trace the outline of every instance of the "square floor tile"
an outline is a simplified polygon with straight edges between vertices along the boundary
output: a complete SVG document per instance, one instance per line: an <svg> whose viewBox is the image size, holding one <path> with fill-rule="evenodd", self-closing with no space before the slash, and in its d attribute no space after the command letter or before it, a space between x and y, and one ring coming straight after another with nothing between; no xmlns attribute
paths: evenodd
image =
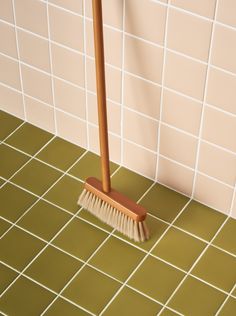
<svg viewBox="0 0 236 316"><path fill-rule="evenodd" d="M158 217L171 223L173 220L183 208L188 201L190 199L166 187L159 184L156 184L145 196L141 201L140 204L144 206L149 212Z"/></svg>
<svg viewBox="0 0 236 316"><path fill-rule="evenodd" d="M57 292L59 292L73 276L79 269L82 265L81 262L51 246L48 246L30 266L24 273L40 283Z"/></svg>
<svg viewBox="0 0 236 316"><path fill-rule="evenodd" d="M44 161L49 164L54 166L64 171L65 171L82 155L85 151L86 150L61 138L57 137L56 136L36 157Z"/></svg>
<svg viewBox="0 0 236 316"><path fill-rule="evenodd" d="M0 179L0 188L5 182L5 180L1 178Z"/></svg>
<svg viewBox="0 0 236 316"><path fill-rule="evenodd" d="M236 311L236 299L235 299L231 297L229 297L229 299L227 301L224 305L219 314L219 316L230 316L235 315Z"/></svg>
<svg viewBox="0 0 236 316"><path fill-rule="evenodd" d="M166 308L161 312L161 314L159 315L164 316L177 316L178 314L174 312L173 311Z"/></svg>
<svg viewBox="0 0 236 316"><path fill-rule="evenodd" d="M129 281L128 284L155 299L161 301L159 302L165 303L180 282L184 276L184 273L166 264L159 260L149 256L139 268L133 276Z"/></svg>
<svg viewBox="0 0 236 316"><path fill-rule="evenodd" d="M45 314L45 316L57 316L61 315L70 316L87 316L91 314L87 313L81 309L63 299L59 298L51 305L51 306Z"/></svg>
<svg viewBox="0 0 236 316"><path fill-rule="evenodd" d="M202 279L224 290L229 292L232 288L236 281L236 258L216 248L210 246L201 258L191 273Z"/></svg>
<svg viewBox="0 0 236 316"><path fill-rule="evenodd" d="M29 160L29 157L1 143L0 148L0 155L1 159L0 170L0 176L6 179L8 179L21 167Z"/></svg>
<svg viewBox="0 0 236 316"><path fill-rule="evenodd" d="M0 218L0 237L2 236L11 225L12 224L10 224L6 221Z"/></svg>
<svg viewBox="0 0 236 316"><path fill-rule="evenodd" d="M51 302L54 299L55 295L36 284L29 280L24 277L20 277L10 288L0 299L0 308L5 314L10 315L24 316L29 315L40 315L44 310Z"/></svg>
<svg viewBox="0 0 236 316"><path fill-rule="evenodd" d="M7 264L18 270L23 270L25 267L37 254L45 245L45 243L19 229L14 227L3 237L0 240L0 259Z"/></svg>
<svg viewBox="0 0 236 316"><path fill-rule="evenodd" d="M131 199L135 201L139 201L137 200L146 192L148 188L152 185L153 181L137 174L125 168L120 168L117 172L112 178L112 187L119 192L122 193Z"/></svg>
<svg viewBox="0 0 236 316"><path fill-rule="evenodd" d="M236 220L231 218L229 218L223 227L220 231L216 238L214 239L213 244L214 244L236 255Z"/></svg>
<svg viewBox="0 0 236 316"><path fill-rule="evenodd" d="M55 206L48 203L40 199L30 210L17 224L22 227L40 237L48 241L60 230L71 217L70 215L64 212Z"/></svg>
<svg viewBox="0 0 236 316"><path fill-rule="evenodd" d="M80 195L84 188L84 187L83 183L67 175L64 175L56 184L45 196L45 200L46 199L59 206L73 213L76 213L79 209L80 208L77 204L78 199Z"/></svg>
<svg viewBox="0 0 236 316"><path fill-rule="evenodd" d="M95 216L86 210L84 209L82 209L79 213L79 217L84 219L93 224L101 228L106 230L106 231L110 232L114 229L112 227L106 224L99 219Z"/></svg>
<svg viewBox="0 0 236 316"><path fill-rule="evenodd" d="M91 268L86 266L71 283L65 290L62 295L80 305L90 311L98 315L113 296L118 289L121 285L117 282L107 276L102 274Z"/></svg>
<svg viewBox="0 0 236 316"><path fill-rule="evenodd" d="M31 205L35 202L37 198L31 194L9 183L8 182L5 186L0 189L0 216L1 216L13 222L15 222Z"/></svg>
<svg viewBox="0 0 236 316"><path fill-rule="evenodd" d="M22 170L13 177L12 181L17 184L38 195L42 195L61 175L62 174L58 171L34 159L28 163Z"/></svg>
<svg viewBox="0 0 236 316"><path fill-rule="evenodd" d="M164 232L167 228L169 226L165 223L149 215L147 215L147 217L145 220L147 225L150 232L150 239L144 242L138 243L131 240L129 238L122 234L116 231L115 234L123 239L128 241L133 244L145 250L149 251Z"/></svg>
<svg viewBox="0 0 236 316"><path fill-rule="evenodd" d="M126 287L122 289L122 290L106 310L103 315L110 316L131 315L140 316L157 315L157 314L161 309L161 305L160 305L140 294L127 287Z"/></svg>
<svg viewBox="0 0 236 316"><path fill-rule="evenodd" d="M211 240L214 235L224 221L226 217L225 215L196 201L191 201L189 204L180 216L175 222L174 224L179 227L206 240Z"/></svg>
<svg viewBox="0 0 236 316"><path fill-rule="evenodd" d="M18 274L13 270L0 263L0 294L8 287L11 282L15 279Z"/></svg>
<svg viewBox="0 0 236 316"><path fill-rule="evenodd" d="M26 123L21 127L12 135L8 138L6 142L14 147L15 147L27 153L28 154L33 155L50 140L53 136L53 135L39 128L28 123Z"/></svg>
<svg viewBox="0 0 236 316"><path fill-rule="evenodd" d="M84 181L86 178L91 177L95 177L99 179L101 179L101 169L100 164L101 164L99 156L91 152L87 152L79 161L79 162L75 164L75 166L68 172L71 174L75 176ZM110 162L110 172L113 173L118 167L119 166L114 163Z"/></svg>
<svg viewBox="0 0 236 316"><path fill-rule="evenodd" d="M170 228L164 236L159 242L152 252L155 255L187 271L189 270L197 258L206 246L207 244L179 230L174 228Z"/></svg>
<svg viewBox="0 0 236 316"><path fill-rule="evenodd" d="M57 246L75 256L83 260L87 260L90 256L108 235L102 231L79 219L75 218L68 225L58 236L53 242Z"/></svg>
<svg viewBox="0 0 236 316"><path fill-rule="evenodd" d="M125 281L130 274L139 263L145 255L145 253L122 241L116 238L111 236L95 255L89 262L91 264L101 270L121 281ZM119 261L121 257L123 264Z"/></svg>
<svg viewBox="0 0 236 316"><path fill-rule="evenodd" d="M170 301L168 305L172 308L184 315L198 316L201 315L214 315L224 300L226 296L221 292L209 286L202 282L191 277L187 277L186 279Z"/></svg>
<svg viewBox="0 0 236 316"><path fill-rule="evenodd" d="M0 111L0 140L3 140L11 133L21 124L24 122L22 120L7 113L3 111Z"/></svg>

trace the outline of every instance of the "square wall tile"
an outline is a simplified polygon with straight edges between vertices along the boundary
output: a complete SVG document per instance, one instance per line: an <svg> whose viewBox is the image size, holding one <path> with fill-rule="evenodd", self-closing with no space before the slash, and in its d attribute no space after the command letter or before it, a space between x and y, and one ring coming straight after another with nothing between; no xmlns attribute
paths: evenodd
<svg viewBox="0 0 236 316"><path fill-rule="evenodd" d="M124 138L144 147L153 151L156 151L157 147L158 131L158 122L151 119L145 117L127 109L124 109L124 116L123 120L124 120L123 132L123 136Z"/></svg>
<svg viewBox="0 0 236 316"><path fill-rule="evenodd" d="M161 89L160 87L156 85L126 73L125 72L124 79L124 103L126 106L151 117L157 119L159 118L160 107L160 103Z"/></svg>
<svg viewBox="0 0 236 316"><path fill-rule="evenodd" d="M208 60L210 42L212 26L212 23L201 18L174 9L170 9L169 16L168 24L168 28L167 47L185 54L190 56L204 61Z"/></svg>
<svg viewBox="0 0 236 316"><path fill-rule="evenodd" d="M115 30L104 26L103 29L105 58L106 62L115 66L121 68L122 64L122 35L121 31ZM94 37L93 22L88 20L86 22L86 51L87 55L94 57Z"/></svg>
<svg viewBox="0 0 236 316"><path fill-rule="evenodd" d="M123 20L123 0L105 0L102 2L103 8L103 19L104 23L114 27L122 30ZM92 2L90 1L86 1L85 3L85 7L86 15L91 18L92 18Z"/></svg>
<svg viewBox="0 0 236 316"><path fill-rule="evenodd" d="M196 1L176 0L171 0L171 4L175 6L194 13L213 19L214 15L215 8L215 4L216 0L200 0Z"/></svg>
<svg viewBox="0 0 236 316"><path fill-rule="evenodd" d="M236 114L236 109L234 100L236 88L236 77L217 69L211 68L210 67L208 82L207 95L206 99L207 103L208 103L226 111Z"/></svg>
<svg viewBox="0 0 236 316"><path fill-rule="evenodd" d="M52 93L51 76L36 70L24 65L21 65L22 76L24 91L25 93L46 103L51 104L53 103Z"/></svg>
<svg viewBox="0 0 236 316"><path fill-rule="evenodd" d="M106 90L107 98L118 103L122 102L121 101L121 78L122 80L121 72L120 70L110 67L112 66L107 65L106 67L105 65L106 86ZM89 90L96 93L96 87L95 64L94 60L87 58L87 86L88 90Z"/></svg>
<svg viewBox="0 0 236 316"><path fill-rule="evenodd" d="M20 119L16 117L11 115L6 112L0 110L0 121L1 125L0 134L0 141L4 140L7 137L21 124L24 122ZM0 96L2 91L4 92L6 90L1 90L1 84L0 87ZM10 89L9 91L11 91Z"/></svg>
<svg viewBox="0 0 236 316"><path fill-rule="evenodd" d="M45 316L57 316L61 313L65 314L63 315L78 316L87 316L91 314L89 314L83 310L67 301L59 297L56 300L50 307L47 311L46 310Z"/></svg>
<svg viewBox="0 0 236 316"><path fill-rule="evenodd" d="M51 6L49 6L49 16L51 36L51 40L59 43L79 51L83 52L83 18L74 14L59 8Z"/></svg>
<svg viewBox="0 0 236 316"><path fill-rule="evenodd" d="M236 48L234 44L236 40L236 30L233 30L220 25L216 24L215 29L213 41L212 53L212 57L211 60L212 64L224 69L228 70L234 73L236 73L236 62L235 58L236 52Z"/></svg>
<svg viewBox="0 0 236 316"><path fill-rule="evenodd" d="M199 100L203 99L205 79L206 75L206 65L201 63L173 53L171 52L167 52L166 60L165 75L165 80L164 84L169 88L173 89Z"/></svg>
<svg viewBox="0 0 236 316"><path fill-rule="evenodd" d="M222 0L219 0L218 5L217 20L225 24L227 24L235 27L236 25L236 17L234 13L236 12L236 4L234 0L230 0L226 1Z"/></svg>
<svg viewBox="0 0 236 316"><path fill-rule="evenodd" d="M0 289L0 293L2 293L7 287L16 277L18 275L15 271L0 263L0 276L1 282Z"/></svg>
<svg viewBox="0 0 236 316"><path fill-rule="evenodd" d="M21 31L23 30L18 30L18 36L19 50L21 61L22 61L35 67L43 70L50 73L49 45L49 42L46 40L33 35L27 32Z"/></svg>
<svg viewBox="0 0 236 316"><path fill-rule="evenodd" d="M236 218L236 199L234 199L234 203L231 211L232 211L231 215L235 220Z"/></svg>
<svg viewBox="0 0 236 316"><path fill-rule="evenodd" d="M163 49L150 44L141 40L134 38L130 36L126 35L125 38L125 70L141 77L152 81L156 83L161 83L162 72L163 56Z"/></svg>
<svg viewBox="0 0 236 316"><path fill-rule="evenodd" d="M165 26L166 14L166 7L152 1L138 0L129 0L125 2L126 9L125 7L125 31L134 35L161 45L163 45L164 41Z"/></svg>
<svg viewBox="0 0 236 316"><path fill-rule="evenodd" d="M19 69L19 63L9 58L2 55L0 55L0 66L1 70L0 77L0 81L18 90L21 90L20 76Z"/></svg>
<svg viewBox="0 0 236 316"><path fill-rule="evenodd" d="M236 138L233 136L236 135L236 118L221 112L216 109L211 108L207 106L205 106L204 116L203 121L202 138L215 144L225 148L234 152L236 151Z"/></svg>
<svg viewBox="0 0 236 316"><path fill-rule="evenodd" d="M163 96L162 117L162 121L168 124L198 136L199 132L200 124L201 117L202 107L201 103L188 98L171 91L164 89Z"/></svg>
<svg viewBox="0 0 236 316"><path fill-rule="evenodd" d="M236 241L235 236L236 224L236 220L232 218L228 218L227 222L225 224L215 239L214 238L213 244L222 248L223 249L236 255Z"/></svg>
<svg viewBox="0 0 236 316"><path fill-rule="evenodd" d="M86 124L85 122L78 119L65 113L61 112L57 110L56 113L56 121L58 133L58 137L59 136L75 144L83 147L86 148L87 144L87 137Z"/></svg>
<svg viewBox="0 0 236 316"><path fill-rule="evenodd" d="M198 142L197 139L191 136L164 125L162 123L160 133L160 153L165 156L190 167L194 168L197 150L197 146Z"/></svg>
<svg viewBox="0 0 236 316"><path fill-rule="evenodd" d="M158 182L159 182L185 194L189 196L191 195L192 191L192 187L194 175L194 171L180 165L171 161L160 156L159 158L158 173L157 178Z"/></svg>
<svg viewBox="0 0 236 316"><path fill-rule="evenodd" d="M83 119L87 118L86 117L86 108L85 91L82 89L73 85L68 82L64 82L64 81L57 78L54 78L54 87L55 105L57 108Z"/></svg>
<svg viewBox="0 0 236 316"><path fill-rule="evenodd" d="M198 170L206 174L224 182L232 186L234 186L236 178L236 156L226 151L224 151L216 147L202 141L200 147L199 159Z"/></svg>
<svg viewBox="0 0 236 316"><path fill-rule="evenodd" d="M8 39L6 40L2 40L0 44L0 52L4 53L4 54L8 55L17 59L16 39L15 35L15 31L14 27L7 24L3 22L0 22L0 37L3 39ZM0 9L1 11L1 7Z"/></svg>
<svg viewBox="0 0 236 316"><path fill-rule="evenodd" d="M222 212L226 214L229 214L231 202L232 201L233 189L225 185L207 177L203 175L199 174L197 174L196 178L196 182L194 194L194 198L207 205L221 211Z"/></svg>
<svg viewBox="0 0 236 316"><path fill-rule="evenodd" d="M79 14L83 14L83 0L67 0L66 2L63 0L49 0L48 2L52 4L54 4L61 7L71 11Z"/></svg>
<svg viewBox="0 0 236 316"><path fill-rule="evenodd" d="M22 95L21 93L6 87L2 85L0 85L0 106L1 110L6 111L20 118L24 118L24 111Z"/></svg>
<svg viewBox="0 0 236 316"><path fill-rule="evenodd" d="M49 132L54 133L55 133L55 123L54 110L52 106L49 106L45 104L30 97L25 97L25 102L26 116L28 121L34 125Z"/></svg>
<svg viewBox="0 0 236 316"><path fill-rule="evenodd" d="M34 33L36 33L42 36L47 37L48 35L47 14L46 3L36 0L38 1L32 0L17 0L15 1L16 25L26 29Z"/></svg>
<svg viewBox="0 0 236 316"><path fill-rule="evenodd" d="M73 83L79 86L84 87L84 59L82 55L73 51L71 51L63 47L61 47L55 44L52 44L52 58L53 74L56 76Z"/></svg>
<svg viewBox="0 0 236 316"><path fill-rule="evenodd" d="M6 1L1 1L0 6L0 18L10 23L14 23L14 17L13 12L12 1L10 0L4 0Z"/></svg>
<svg viewBox="0 0 236 316"><path fill-rule="evenodd" d="M157 157L155 153L152 152L138 146L127 141L124 141L123 144L124 148L123 153L123 160L124 166L144 176L154 180L155 179L156 165L156 161ZM144 161L146 162L144 165Z"/></svg>

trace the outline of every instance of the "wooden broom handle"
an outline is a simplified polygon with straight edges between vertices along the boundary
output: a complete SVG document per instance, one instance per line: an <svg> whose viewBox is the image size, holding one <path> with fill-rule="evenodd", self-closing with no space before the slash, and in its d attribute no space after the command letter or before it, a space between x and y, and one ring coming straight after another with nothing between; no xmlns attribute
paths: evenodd
<svg viewBox="0 0 236 316"><path fill-rule="evenodd" d="M102 187L104 192L106 193L110 192L111 188L110 180L109 157L108 136L107 119L106 98L105 75L104 47L103 42L103 32L102 9L102 5L101 0L92 0L93 8L93 15L94 37L95 55L96 73L97 95L98 113L99 129L100 151L101 159L102 181Z"/></svg>

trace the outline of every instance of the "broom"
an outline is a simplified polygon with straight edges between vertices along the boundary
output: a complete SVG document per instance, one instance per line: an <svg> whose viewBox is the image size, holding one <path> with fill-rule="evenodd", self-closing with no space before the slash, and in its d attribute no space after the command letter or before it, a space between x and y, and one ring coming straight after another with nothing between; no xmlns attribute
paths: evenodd
<svg viewBox="0 0 236 316"><path fill-rule="evenodd" d="M104 55L103 38L102 5L100 0L93 0L93 16L95 53L96 73L97 95L98 111L99 131L100 149L101 161L102 181L92 177L87 178L86 180L84 189L79 198L78 203L79 204L101 220L125 235L137 242L144 241L149 238L149 233L145 222L146 210L141 206L137 204L125 196L111 188L109 162L108 136L106 102L105 77Z"/></svg>

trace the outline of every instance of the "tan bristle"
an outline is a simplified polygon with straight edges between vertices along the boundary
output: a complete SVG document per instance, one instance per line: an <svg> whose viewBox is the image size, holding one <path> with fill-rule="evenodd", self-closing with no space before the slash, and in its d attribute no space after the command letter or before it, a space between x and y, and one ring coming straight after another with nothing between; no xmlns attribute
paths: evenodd
<svg viewBox="0 0 236 316"><path fill-rule="evenodd" d="M91 213L105 223L109 225L130 238L137 242L143 242L149 238L149 232L146 225L145 221L138 222L134 220L118 210L102 200L94 194L89 191L84 189L79 198L78 203L80 205Z"/></svg>

